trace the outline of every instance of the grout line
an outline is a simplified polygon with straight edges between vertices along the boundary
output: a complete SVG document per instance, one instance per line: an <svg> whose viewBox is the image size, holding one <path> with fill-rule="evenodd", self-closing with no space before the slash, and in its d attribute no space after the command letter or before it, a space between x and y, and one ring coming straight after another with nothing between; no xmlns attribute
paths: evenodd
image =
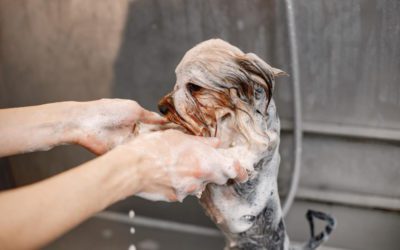
<svg viewBox="0 0 400 250"><path fill-rule="evenodd" d="M99 213L94 216L95 218L102 219L124 224L140 226L159 229L167 231L172 231L197 235L212 237L223 237L222 233L217 229L194 225L192 224L182 223L171 221L151 218L143 216L135 216L132 220L129 216L119 212L108 211L104 211ZM350 250L348 249L336 248L327 246L323 246L318 249L323 250ZM292 242L293 247L300 247L302 243L296 242Z"/></svg>
<svg viewBox="0 0 400 250"><path fill-rule="evenodd" d="M303 131L307 133L321 134L326 135L333 135L346 137L357 138L361 138L381 140L394 141L400 141L400 130L393 129L377 128L358 126L346 125L330 123L303 121ZM293 122L283 119L281 121L281 129L284 131L293 131Z"/></svg>
<svg viewBox="0 0 400 250"><path fill-rule="evenodd" d="M374 208L395 211L400 211L400 199L396 198L376 196L372 195L366 195L350 193L346 193L334 191L321 190L317 190L309 188L300 188L297 193L296 198L299 199L315 201L323 202L327 202L346 205L361 207L370 208Z"/></svg>
<svg viewBox="0 0 400 250"><path fill-rule="evenodd" d="M145 227L161 229L162 230L179 232L205 236L216 237L222 237L222 233L217 229L200 226L189 224L165 220L157 219L141 216L136 216L132 219L127 215L125 215L119 212L104 211L95 215L94 217L113 221L126 224L141 226Z"/></svg>

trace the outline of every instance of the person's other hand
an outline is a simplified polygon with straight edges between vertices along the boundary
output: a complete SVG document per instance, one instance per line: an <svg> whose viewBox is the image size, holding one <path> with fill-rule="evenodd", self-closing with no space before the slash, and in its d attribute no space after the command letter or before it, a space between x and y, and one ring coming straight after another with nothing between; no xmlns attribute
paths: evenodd
<svg viewBox="0 0 400 250"><path fill-rule="evenodd" d="M150 200L180 201L188 195L192 194L196 195L201 194L207 183L225 184L228 179L235 179L241 182L248 179L246 170L241 167L238 162L219 153L217 149L220 140L216 138L207 138L188 135L176 130L166 130L140 135L131 141L116 148L106 155L116 160L120 166L125 166L130 169L128 173L135 173L131 181L132 185L137 182L136 190L131 190L126 196L134 194Z"/></svg>
<svg viewBox="0 0 400 250"><path fill-rule="evenodd" d="M137 102L131 100L117 99L102 99L94 101L78 103L74 111L70 114L73 126L72 131L73 131L72 142L82 146L97 154L102 154L131 138L133 128L137 122L156 124L164 124L167 120L154 112L149 111L140 106Z"/></svg>

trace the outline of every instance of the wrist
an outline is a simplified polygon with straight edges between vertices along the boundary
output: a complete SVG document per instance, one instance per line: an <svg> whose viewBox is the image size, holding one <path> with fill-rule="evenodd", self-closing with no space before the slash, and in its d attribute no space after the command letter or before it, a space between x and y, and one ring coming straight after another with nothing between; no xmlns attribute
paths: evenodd
<svg viewBox="0 0 400 250"><path fill-rule="evenodd" d="M60 144L77 144L85 146L85 142L88 138L87 139L88 134L85 130L84 122L87 118L88 114L87 110L89 109L92 102L77 102L72 101L68 102L63 102L63 108L60 109L60 113L62 117L59 124L61 128L62 134Z"/></svg>
<svg viewBox="0 0 400 250"><path fill-rule="evenodd" d="M50 114L54 120L54 131L58 131L58 137L57 135L58 140L56 143L57 145L68 144L75 144L79 141L81 128L81 123L80 125L81 118L79 114L84 107L84 103L80 102L69 101L67 102L62 102L54 104L59 106L54 109L54 112Z"/></svg>
<svg viewBox="0 0 400 250"><path fill-rule="evenodd" d="M74 131L76 130L77 124L73 121L72 117L77 105L77 102L60 102L41 105L27 108L31 114L24 125L23 131L32 137L28 146L30 151L39 150L46 150L55 146L72 143L74 139Z"/></svg>
<svg viewBox="0 0 400 250"><path fill-rule="evenodd" d="M68 107L69 113L68 118L64 122L64 143L73 144L77 144L86 148L97 155L103 154L115 146L114 138L111 132L118 122L113 116L115 112L111 112L106 108L102 100L94 100L96 101L82 102L71 102Z"/></svg>
<svg viewBox="0 0 400 250"><path fill-rule="evenodd" d="M108 195L109 204L122 200L137 193L142 189L143 183L140 169L141 159L131 150L126 150L124 144L123 146L119 146L105 154L97 158L93 162L98 173L101 180L103 192Z"/></svg>

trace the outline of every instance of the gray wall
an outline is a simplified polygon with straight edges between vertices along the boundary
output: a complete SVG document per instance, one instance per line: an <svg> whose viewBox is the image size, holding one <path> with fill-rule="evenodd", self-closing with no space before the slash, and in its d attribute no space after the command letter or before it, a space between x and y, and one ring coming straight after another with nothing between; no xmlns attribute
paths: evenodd
<svg viewBox="0 0 400 250"><path fill-rule="evenodd" d="M319 209L334 214L340 223L328 245L351 249L398 249L400 240L397 236L400 225L400 146L400 2L393 0L370 1L342 0L296 0L295 15L298 38L303 112L305 133L303 148L302 173L298 198L287 219L291 239L302 241L308 237L308 228L304 216L308 208ZM220 37L248 52L254 52L272 64L290 73L287 33L283 1L231 1L227 0L213 1L144 0L130 1L46 1L42 0L22 1L4 1L0 2L0 107L11 107L66 100L87 100L106 97L130 98L155 111L157 101L174 86L174 69L184 52L199 42L212 37ZM72 167L94 156L76 146L56 148L50 151L11 157L4 160L10 166L16 183L21 185L33 182ZM137 198L131 198L112 207L113 210L126 212L133 207L138 214L209 226L213 225L204 215L194 199L189 199L182 204L151 203ZM291 136L292 105L291 78L278 80L275 96L283 125L281 153L280 191L285 194L291 174L292 149Z"/></svg>

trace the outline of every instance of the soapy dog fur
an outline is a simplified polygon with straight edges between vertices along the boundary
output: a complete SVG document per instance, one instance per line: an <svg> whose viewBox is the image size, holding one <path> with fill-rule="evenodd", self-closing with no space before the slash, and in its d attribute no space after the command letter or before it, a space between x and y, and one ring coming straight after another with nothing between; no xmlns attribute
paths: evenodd
<svg viewBox="0 0 400 250"><path fill-rule="evenodd" d="M176 69L176 83L173 91L165 96L159 103L159 110L168 120L177 125L185 132L200 136L214 136L220 138L222 142L220 152L239 161L248 172L249 180L244 183L238 183L231 181L224 185L209 184L200 196L200 201L207 213L224 233L227 240L226 249L289 249L289 241L285 228L277 187L277 181L280 159L279 153L280 129L280 124L272 94L274 89L275 78L286 74L281 70L272 67L253 53L246 53L226 42L219 39L212 39L199 44L187 52ZM313 246L319 246L325 239L313 240ZM137 132L142 132L147 129L138 129ZM328 235L332 228L330 228L324 236Z"/></svg>

